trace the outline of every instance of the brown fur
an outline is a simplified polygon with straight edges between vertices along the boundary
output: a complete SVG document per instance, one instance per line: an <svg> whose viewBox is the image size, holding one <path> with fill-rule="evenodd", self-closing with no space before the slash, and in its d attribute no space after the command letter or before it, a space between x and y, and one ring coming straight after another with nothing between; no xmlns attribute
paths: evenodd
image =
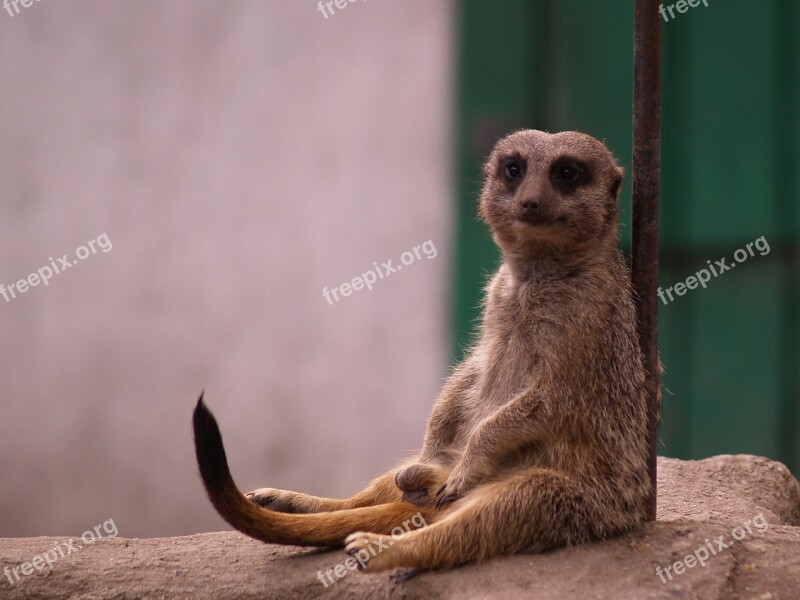
<svg viewBox="0 0 800 600"><path fill-rule="evenodd" d="M365 563L369 572L397 567L440 568L517 552L531 552L613 536L646 520L650 483L647 470L645 382L627 268L618 247L618 195L623 172L603 143L580 132L549 133L524 129L499 141L484 168L485 180L479 209L503 255L503 264L488 284L480 335L469 356L451 375L433 409L422 449L417 456L375 480L367 489L347 500L334 500L266 488L242 496L229 477L221 443L199 431L195 420L197 452L207 490L218 511L238 530L268 542L319 545L343 543L352 555L382 541L388 546ZM428 526L389 539L389 530L420 510Z"/></svg>

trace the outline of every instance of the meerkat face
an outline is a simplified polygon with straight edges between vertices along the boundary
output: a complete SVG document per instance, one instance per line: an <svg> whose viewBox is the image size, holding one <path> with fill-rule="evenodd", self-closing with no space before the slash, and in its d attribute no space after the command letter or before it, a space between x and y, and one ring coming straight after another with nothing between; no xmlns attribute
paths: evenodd
<svg viewBox="0 0 800 600"><path fill-rule="evenodd" d="M623 172L609 150L599 140L579 132L550 133L534 130L522 130L511 134L497 143L484 167L485 180L480 202L480 214L490 227L497 243L504 249L520 251L527 247L547 245L556 248L571 248L584 245L612 233L616 239L618 204L617 199Z"/></svg>

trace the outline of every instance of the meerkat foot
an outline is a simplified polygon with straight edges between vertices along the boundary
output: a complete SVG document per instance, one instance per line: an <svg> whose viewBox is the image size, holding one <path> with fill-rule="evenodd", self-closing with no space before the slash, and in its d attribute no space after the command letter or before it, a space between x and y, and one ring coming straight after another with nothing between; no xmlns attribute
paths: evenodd
<svg viewBox="0 0 800 600"><path fill-rule="evenodd" d="M300 514L314 512L313 508L304 499L303 494L270 488L260 488L244 494L248 499L257 504L272 511L285 513Z"/></svg>
<svg viewBox="0 0 800 600"><path fill-rule="evenodd" d="M365 532L356 532L348 536L345 540L345 552L356 559L359 570L371 573L388 570L402 565L395 560L390 548L394 542L393 538L390 536Z"/></svg>
<svg viewBox="0 0 800 600"><path fill-rule="evenodd" d="M403 500L419 506L423 506L434 501L438 487L447 480L449 473L447 468L439 466L421 463L415 463L397 472L395 476L395 484L403 493Z"/></svg>

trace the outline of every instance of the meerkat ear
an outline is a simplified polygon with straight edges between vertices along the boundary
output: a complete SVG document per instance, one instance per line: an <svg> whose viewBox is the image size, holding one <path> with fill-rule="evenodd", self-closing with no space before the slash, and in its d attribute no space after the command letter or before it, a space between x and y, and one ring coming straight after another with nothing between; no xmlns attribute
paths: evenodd
<svg viewBox="0 0 800 600"><path fill-rule="evenodd" d="M624 174L624 169L621 167L615 167L615 173L612 177L611 184L609 188L609 195L605 203L605 220L606 224L609 224L616 219L618 208L618 196Z"/></svg>
<svg viewBox="0 0 800 600"><path fill-rule="evenodd" d="M616 175L613 179L610 189L610 194L612 198L616 198L618 194L624 175L624 169L621 167L616 167Z"/></svg>

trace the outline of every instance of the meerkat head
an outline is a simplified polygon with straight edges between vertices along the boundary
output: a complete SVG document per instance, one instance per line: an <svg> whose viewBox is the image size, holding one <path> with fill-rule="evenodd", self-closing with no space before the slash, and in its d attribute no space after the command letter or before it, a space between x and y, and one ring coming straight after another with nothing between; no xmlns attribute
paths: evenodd
<svg viewBox="0 0 800 600"><path fill-rule="evenodd" d="M489 226L496 242L503 250L519 254L546 249L556 253L597 246L599 240L617 239L618 198L623 172L611 152L597 139L579 132L548 133L536 130L521 130L507 136L497 143L484 167L485 180L480 200L480 214Z"/></svg>

